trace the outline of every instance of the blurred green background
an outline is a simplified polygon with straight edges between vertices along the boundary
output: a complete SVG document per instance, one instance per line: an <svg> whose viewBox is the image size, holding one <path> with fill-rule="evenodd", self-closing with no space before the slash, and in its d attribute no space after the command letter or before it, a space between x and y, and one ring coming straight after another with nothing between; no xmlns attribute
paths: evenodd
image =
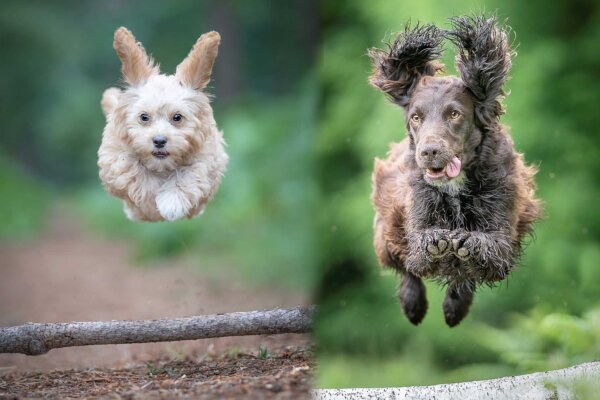
<svg viewBox="0 0 600 400"><path fill-rule="evenodd" d="M318 45L318 9L314 1L157 1L89 0L37 1L4 1L0 2L0 103L0 201L3 216L0 225L1 241L31 240L44 231L51 214L77 221L92 232L131 243L137 250L137 262L149 262L157 258L184 255L196 260L205 268L231 268L246 278L306 293L312 285L315 258L312 212L317 198L317 186L313 179L317 88L313 67ZM103 90L121 83L120 63L112 47L114 30L121 25L128 27L160 64L162 71L171 75L201 34L212 29L221 32L222 42L208 91L216 96L213 103L217 125L223 130L231 160L221 188L203 216L191 221L152 224L128 222L123 213L121 201L104 193L97 174L96 155L105 121L99 104Z"/></svg>
<svg viewBox="0 0 600 400"><path fill-rule="evenodd" d="M421 385L496 377L562 367L600 358L600 214L596 208L600 192L600 111L600 2L592 0L562 1L413 1L370 1L353 0L344 2L322 1L320 15L323 41L319 64L322 95L317 143L317 178L322 192L320 236L324 273L316 294L321 310L317 325L318 361L317 387L344 387ZM514 29L518 53L514 63L503 122L510 126L517 149L525 154L527 162L539 165L539 196L544 200L547 217L537 228L537 239L529 245L520 267L496 289L480 289L467 319L454 329L446 327L441 310L443 288L428 284L429 312L423 324L415 328L403 316L395 295L398 278L377 266L372 246L372 209L369 199L373 157L385 157L389 142L401 140L405 135L403 112L366 84L371 68L365 49L384 46L407 21L433 22L446 29L448 16L484 11L496 13ZM454 74L453 49L449 44L444 59L448 72Z"/></svg>

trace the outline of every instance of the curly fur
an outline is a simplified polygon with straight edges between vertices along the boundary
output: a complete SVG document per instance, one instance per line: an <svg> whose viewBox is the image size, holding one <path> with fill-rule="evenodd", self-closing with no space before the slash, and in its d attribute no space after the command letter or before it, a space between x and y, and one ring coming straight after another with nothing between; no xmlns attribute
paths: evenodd
<svg viewBox="0 0 600 400"><path fill-rule="evenodd" d="M457 46L456 65L462 79L471 92L476 104L476 114L480 127L493 126L504 112L501 102L502 98L505 94L502 88L508 78L508 74L512 64L511 58L517 55L510 47L508 40L508 30L498 29L495 17L487 18L481 15L471 17L465 16L451 18L453 29L448 32L447 37Z"/></svg>
<svg viewBox="0 0 600 400"><path fill-rule="evenodd" d="M404 32L399 34L393 43L389 46L389 50L385 51L375 48L369 49L368 53L372 61L374 69L369 81L372 85L387 94L392 101L401 106L406 105L415 86L421 76L433 76L438 71L443 70L443 65L437 60L441 55L443 50L441 46L443 38L441 31L433 25L427 25L421 26L417 24L413 29L408 24Z"/></svg>
<svg viewBox="0 0 600 400"><path fill-rule="evenodd" d="M392 145L387 160L375 160L372 198L375 209L374 234L375 250L380 264L396 269L402 276L399 295L404 311L411 322L418 325L425 316L427 303L421 278L432 278L448 287L443 309L447 324L454 327L467 315L476 288L482 284L492 284L506 278L517 263L525 236L532 233L534 222L541 217L540 201L534 197L536 168L524 164L522 155L516 152L506 128L500 124L502 87L508 76L512 52L506 41L507 35L489 19L460 17L452 19L455 29L447 34L459 42L457 62L462 77L433 77L423 73L411 74L412 81L397 70L410 70L406 65L395 64L398 69L394 70L379 67L410 58L411 65L425 65L433 62L431 52L411 53L408 58L396 52L389 53L390 62L380 58L373 58L377 82L401 79L401 84L374 85L406 110L408 138ZM433 181L427 177L428 168L445 166L454 156L462 161L461 174L457 178ZM405 47L401 41L423 35L406 31L398 36L392 48L403 49L419 47L412 43ZM426 35L424 46L429 49L431 42ZM414 54L421 54L421 60L414 60ZM407 97L401 103L395 99ZM435 148L434 157L428 151ZM392 92L398 87L398 95Z"/></svg>
<svg viewBox="0 0 600 400"><path fill-rule="evenodd" d="M208 96L202 91L208 83L220 39L218 33L212 32L202 35L188 56L179 66L175 75L168 76L159 74L158 68L146 54L142 46L126 28L120 28L115 33L114 47L123 64L123 76L128 85L124 90L113 88L105 90L101 104L107 121L98 155L99 174L105 188L108 192L124 201L126 215L133 220L156 221L190 218L201 213L218 188L228 160L222 133L216 127ZM159 148L154 142L158 134L167 142ZM142 114L148 116L147 122L141 119ZM175 120L175 114L181 116L181 120Z"/></svg>

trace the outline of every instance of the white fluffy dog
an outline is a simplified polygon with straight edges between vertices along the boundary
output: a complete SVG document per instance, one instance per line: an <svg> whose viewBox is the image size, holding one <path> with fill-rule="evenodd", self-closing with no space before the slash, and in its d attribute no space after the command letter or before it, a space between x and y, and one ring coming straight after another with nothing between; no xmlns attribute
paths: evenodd
<svg viewBox="0 0 600 400"><path fill-rule="evenodd" d="M191 218L201 213L218 188L228 160L222 133L217 129L207 95L202 91L209 82L213 65L217 54L220 38L217 32L206 33L199 38L189 54L177 67L175 75L163 75L129 30L121 26L114 34L114 47L122 63L122 73L127 86L124 90L110 88L105 91L102 100L102 106L107 122L98 154L101 180L109 193L124 200L126 214L132 220L155 221L174 221L185 217Z"/></svg>

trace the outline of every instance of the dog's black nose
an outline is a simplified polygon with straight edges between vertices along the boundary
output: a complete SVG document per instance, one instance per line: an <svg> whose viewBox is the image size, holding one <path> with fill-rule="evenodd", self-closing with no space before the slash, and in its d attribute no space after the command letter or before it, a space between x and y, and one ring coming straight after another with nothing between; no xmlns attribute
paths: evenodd
<svg viewBox="0 0 600 400"><path fill-rule="evenodd" d="M420 155L428 160L431 161L435 159L437 155L441 153L441 146L436 144L429 144L422 147Z"/></svg>
<svg viewBox="0 0 600 400"><path fill-rule="evenodd" d="M154 136L152 140L156 148L163 148L167 142L167 138L163 135L156 135L158 136Z"/></svg>

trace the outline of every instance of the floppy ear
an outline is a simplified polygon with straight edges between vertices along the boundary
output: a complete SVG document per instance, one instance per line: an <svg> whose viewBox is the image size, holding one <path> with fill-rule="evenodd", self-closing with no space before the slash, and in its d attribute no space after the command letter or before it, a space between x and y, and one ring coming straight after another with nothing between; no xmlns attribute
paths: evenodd
<svg viewBox="0 0 600 400"><path fill-rule="evenodd" d="M146 53L141 43L137 42L132 33L126 27L121 27L115 31L113 46L122 63L122 71L124 79L127 83L133 86L143 84L153 74L157 74L158 70L153 61Z"/></svg>
<svg viewBox="0 0 600 400"><path fill-rule="evenodd" d="M498 122L499 118L504 112L501 101L505 94L503 86L508 78L508 74L512 65L511 57L517 54L510 47L508 35L509 29L503 30L497 26L495 17L485 19L483 15L479 15L472 17L455 17L450 20L453 28L448 34L449 39L457 46L456 65L463 81L472 94L475 102L475 112L477 120L482 127L490 126Z"/></svg>
<svg viewBox="0 0 600 400"><path fill-rule="evenodd" d="M199 90L204 89L210 81L213 65L217 56L220 40L220 36L218 32L212 31L201 35L186 58L177 66L176 73L176 77L184 84Z"/></svg>
<svg viewBox="0 0 600 400"><path fill-rule="evenodd" d="M444 37L435 25L417 25L413 28L407 25L404 31L398 34L393 44L389 45L389 51L373 48L369 49L368 53L372 61L373 71L369 79L369 83L386 94L392 102L404 107L408 105L411 94L421 77L426 75L433 76L438 71L443 70L444 66L438 60L443 51L441 44Z"/></svg>
<svg viewBox="0 0 600 400"><path fill-rule="evenodd" d="M101 106L104 113L107 118L117 107L121 90L117 88L112 87L104 91L101 102Z"/></svg>

